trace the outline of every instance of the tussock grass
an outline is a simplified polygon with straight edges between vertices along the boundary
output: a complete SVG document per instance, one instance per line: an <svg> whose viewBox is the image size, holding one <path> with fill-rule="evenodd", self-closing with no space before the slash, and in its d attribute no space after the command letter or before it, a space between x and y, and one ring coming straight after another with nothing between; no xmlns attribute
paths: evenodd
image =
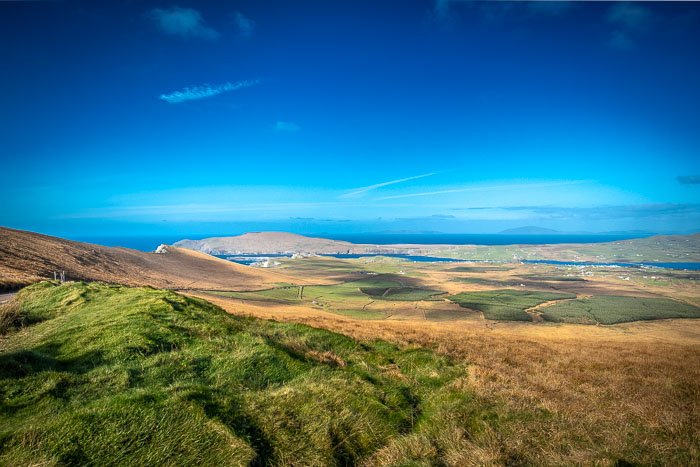
<svg viewBox="0 0 700 467"><path fill-rule="evenodd" d="M57 284L45 282L24 289L17 297L23 311L31 323L0 342L0 464L185 465L312 465L385 464L385 460L447 463L456 450L479 438L489 406L480 403L461 381L468 376L468 366L422 348L403 348L378 340L360 342L346 336L293 323L279 323L229 315L208 302L169 291L92 283Z"/></svg>
<svg viewBox="0 0 700 467"><path fill-rule="evenodd" d="M444 412L439 416L424 418L435 425L447 420L442 428L436 428L431 440L424 431L408 433L375 452L371 458L372 465L505 465L699 465L700 454L700 346L686 341L671 342L663 332L654 340L639 341L633 328L623 324L618 333L609 328L604 332L586 333L591 327L581 327L581 333L558 332L558 326L536 326L537 335L511 334L507 329L525 325L505 323L492 330L433 323L382 321L368 323L344 317L297 312L281 313L276 309L259 308L256 315L297 322L342 333L362 341L380 338L403 347L417 345L447 356L455 362L468 362L467 375L446 383L455 388L460 388L475 401L474 412L465 417L465 411ZM426 460L437 454L439 461ZM216 301L229 309L225 300Z"/></svg>
<svg viewBox="0 0 700 467"><path fill-rule="evenodd" d="M42 278L34 276L18 278L16 277L12 277L0 276L0 293L5 292L17 290L32 284L34 284L43 280Z"/></svg>
<svg viewBox="0 0 700 467"><path fill-rule="evenodd" d="M44 282L23 290L17 298L29 324L0 339L0 465L72 464L219 465L608 465L623 461L647 465L692 465L698 463L700 371L697 346L523 339L436 325L418 327L411 323L367 322L325 315L279 316L298 321L284 323L229 315L206 301L161 290L81 283L59 285ZM345 335L310 327L304 324L340 331Z"/></svg>
<svg viewBox="0 0 700 467"><path fill-rule="evenodd" d="M18 301L13 300L6 303L0 304L0 335L9 331L10 329L18 327L24 324L25 318Z"/></svg>

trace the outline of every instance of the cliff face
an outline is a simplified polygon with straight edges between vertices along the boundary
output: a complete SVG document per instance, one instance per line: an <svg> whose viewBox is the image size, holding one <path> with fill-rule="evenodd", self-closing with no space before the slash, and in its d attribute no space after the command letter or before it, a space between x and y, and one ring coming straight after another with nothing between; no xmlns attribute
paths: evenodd
<svg viewBox="0 0 700 467"><path fill-rule="evenodd" d="M230 237L215 237L198 240L183 240L176 242L175 246L218 255L253 254L291 254L296 253L341 254L429 254L440 249L444 249L446 245L376 245L358 244L321 238L306 237L301 235L281 232L256 232Z"/></svg>

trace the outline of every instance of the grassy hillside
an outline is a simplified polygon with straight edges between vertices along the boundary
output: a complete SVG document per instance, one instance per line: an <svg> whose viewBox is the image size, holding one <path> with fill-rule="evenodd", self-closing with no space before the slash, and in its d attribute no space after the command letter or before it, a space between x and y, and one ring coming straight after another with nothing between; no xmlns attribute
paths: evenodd
<svg viewBox="0 0 700 467"><path fill-rule="evenodd" d="M155 289L81 283L59 285L45 281L22 291L18 298L24 327L9 329L0 342L0 464L117 464L145 465L182 464L256 465L275 464L319 465L393 461L459 459L461 449L488 429L489 411L457 383L467 368L423 349L401 350L384 342L361 343L341 335L304 326L233 317L205 301Z"/></svg>
<svg viewBox="0 0 700 467"><path fill-rule="evenodd" d="M115 248L73 241L30 232L0 227L0 289L9 288L19 281L36 281L37 277L52 278L55 271L64 271L70 280L94 280L136 286L147 285L175 289L208 288L222 290L249 290L273 286L281 282L305 283L276 272L245 266L186 249L168 246L164 254L149 253L123 248Z"/></svg>
<svg viewBox="0 0 700 467"><path fill-rule="evenodd" d="M673 347L652 355L658 344L648 346L596 344L593 348L567 342L559 346L473 334L443 340L438 329L429 336L404 328L400 346L371 338L381 333L380 326L358 326L356 321L333 322L362 341L303 325L231 316L206 301L162 290L100 284L43 282L23 290L16 301L0 309L0 465L470 465L497 464L519 465L612 464L622 460L644 464L689 465L697 460L696 380L695 349Z"/></svg>

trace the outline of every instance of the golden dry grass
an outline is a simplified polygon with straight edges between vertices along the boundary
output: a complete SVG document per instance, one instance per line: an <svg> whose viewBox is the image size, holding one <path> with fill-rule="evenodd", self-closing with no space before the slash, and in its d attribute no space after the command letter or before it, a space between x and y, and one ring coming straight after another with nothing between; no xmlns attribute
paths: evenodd
<svg viewBox="0 0 700 467"><path fill-rule="evenodd" d="M0 276L0 293L6 291L13 291L44 280L40 277L22 274L21 275L5 276L4 275Z"/></svg>
<svg viewBox="0 0 700 467"><path fill-rule="evenodd" d="M19 305L16 301L13 300L0 304L0 335L3 334L11 328L23 325L23 317L21 309Z"/></svg>
<svg viewBox="0 0 700 467"><path fill-rule="evenodd" d="M405 346L428 347L452 358L472 363L470 377L461 383L481 398L504 406L510 411L524 415L501 420L501 432L488 434L475 445L455 434L456 446L453 465L481 464L509 452L515 458L529 458L548 465L610 463L612 459L633 458L652 463L664 458L683 459L689 463L700 463L700 320L671 320L610 326L504 324L488 325L483 321L463 321L446 323L357 320L299 306L254 303L203 294L206 298L230 312L283 321L297 322L342 333L363 340L379 338ZM375 461L378 466L404 454L391 450L432 449L417 438L415 445L388 446Z"/></svg>
<svg viewBox="0 0 700 467"><path fill-rule="evenodd" d="M181 289L204 288L212 290L250 290L272 287L281 282L307 283L302 278L298 281L278 272L249 267L183 248L169 247L166 254L149 253L123 248L114 248L67 240L35 233L0 227L0 277L9 277L25 280L37 277L53 279L53 272L65 270L68 280L81 280L100 281L135 286L149 285L160 288Z"/></svg>

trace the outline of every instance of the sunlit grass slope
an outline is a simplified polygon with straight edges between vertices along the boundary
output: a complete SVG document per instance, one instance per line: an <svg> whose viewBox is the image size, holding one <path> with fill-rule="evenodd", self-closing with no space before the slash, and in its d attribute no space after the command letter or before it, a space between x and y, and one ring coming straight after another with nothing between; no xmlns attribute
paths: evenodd
<svg viewBox="0 0 700 467"><path fill-rule="evenodd" d="M466 448L493 431L488 425L499 418L494 408L488 408L464 388L467 363L454 363L425 349L401 349L382 341L362 342L331 332L302 325L230 316L206 301L162 290L90 283L56 284L45 282L24 289L18 296L22 327L9 328L0 339L0 465L76 464L185 465L238 465L257 464L338 465L365 462L372 464L455 461L474 450Z"/></svg>

